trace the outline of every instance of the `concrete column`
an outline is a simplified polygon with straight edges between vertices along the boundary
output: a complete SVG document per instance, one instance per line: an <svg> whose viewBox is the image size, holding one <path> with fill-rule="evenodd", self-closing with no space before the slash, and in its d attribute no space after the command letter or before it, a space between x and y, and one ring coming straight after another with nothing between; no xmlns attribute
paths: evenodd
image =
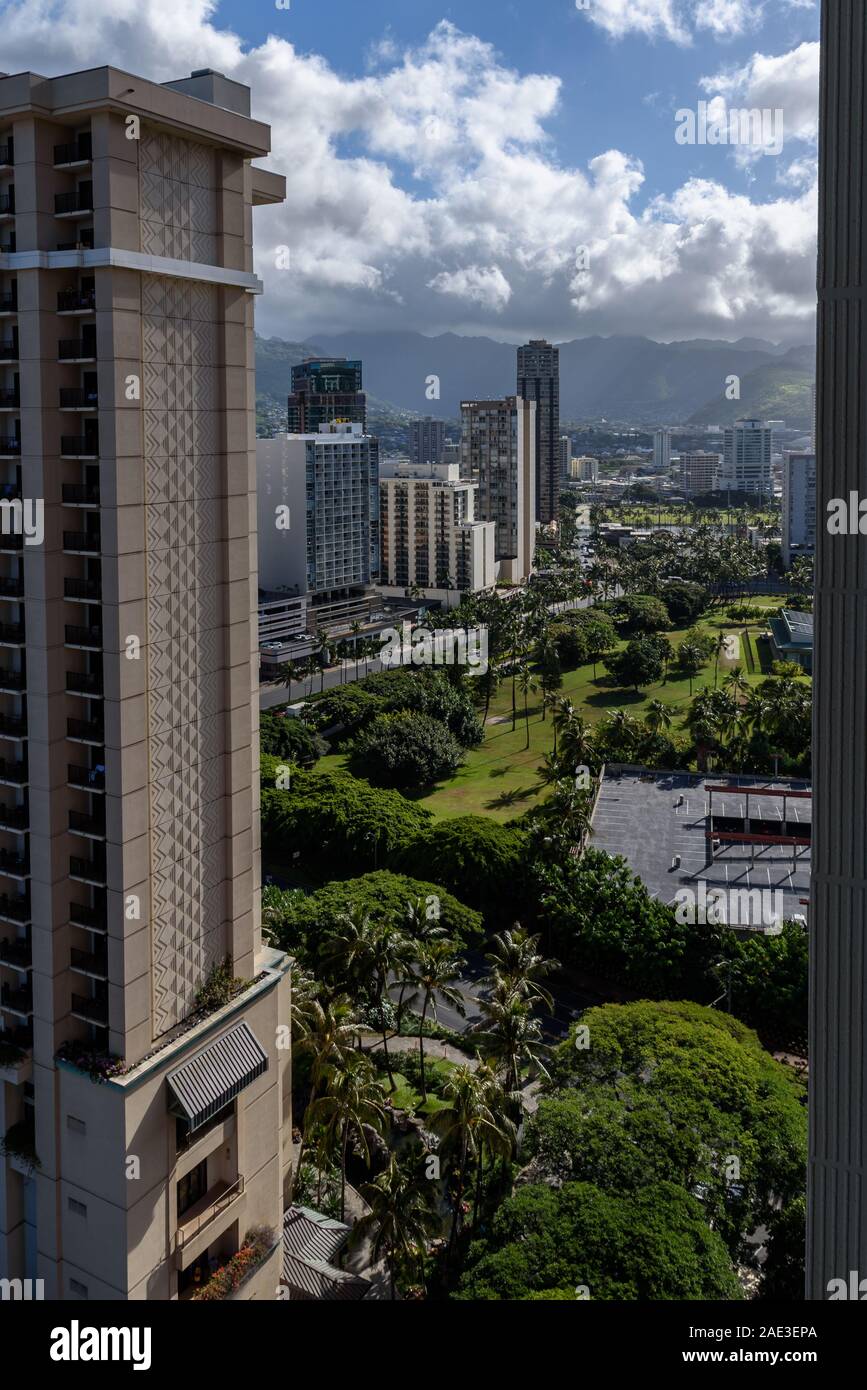
<svg viewBox="0 0 867 1390"><path fill-rule="evenodd" d="M865 138L865 70L867 66L867 14L862 0L825 0L822 22L818 357L817 540L815 690L813 742L814 823L810 925L810 1152L806 1292L809 1299L827 1299L829 1279L846 1278L852 1269L867 1278L867 960L865 933L867 886L867 537L827 534L828 499L867 494L867 397L864 390L867 278L867 142Z"/></svg>

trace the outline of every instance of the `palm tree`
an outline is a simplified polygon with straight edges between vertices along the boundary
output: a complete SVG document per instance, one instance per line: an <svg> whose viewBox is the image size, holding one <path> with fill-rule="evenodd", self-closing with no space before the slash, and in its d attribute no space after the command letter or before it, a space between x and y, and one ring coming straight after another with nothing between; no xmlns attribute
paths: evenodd
<svg viewBox="0 0 867 1390"><path fill-rule="evenodd" d="M726 651L728 642L728 634L722 630L717 636L715 647L714 678L714 689L717 689L719 660L721 656Z"/></svg>
<svg viewBox="0 0 867 1390"><path fill-rule="evenodd" d="M357 908L348 913L339 914L337 929L324 944L322 950L323 963L332 965L344 979L366 990L372 990L379 1004L384 1059L391 1089L395 1086L388 1047L385 1005L390 977L399 968L405 948L403 936L388 924L375 921Z"/></svg>
<svg viewBox="0 0 867 1390"><path fill-rule="evenodd" d="M738 664L724 677L723 686L731 695L735 699L748 696L751 688L744 676L742 667Z"/></svg>
<svg viewBox="0 0 867 1390"><path fill-rule="evenodd" d="M504 1088L510 1092L519 1092L522 1066L527 1065L534 1071L541 1071L547 1078L548 1074L542 1060L544 1049L541 1040L541 1024L532 1015L532 1006L504 983L495 987L489 998L478 1001L484 1019L477 1026L480 1042L485 1053L502 1073Z"/></svg>
<svg viewBox="0 0 867 1390"><path fill-rule="evenodd" d="M529 693L535 692L538 687L535 679L528 667L522 665L518 675L518 682L523 698L526 735L525 749L528 749L530 744L528 701Z"/></svg>
<svg viewBox="0 0 867 1390"><path fill-rule="evenodd" d="M397 1003L397 1031L399 1036L402 1031L403 1010L415 995L405 999L406 989L416 983L416 977L412 973L412 967L417 959L419 944L445 938L446 932L438 917L428 917L425 902L417 898L413 903L408 904L406 918L406 929L398 946L399 992Z"/></svg>
<svg viewBox="0 0 867 1390"><path fill-rule="evenodd" d="M554 750L555 757L557 752L557 743L558 733L563 732L570 727L576 717L576 711L572 701L564 697L557 697L555 702L556 706L556 712L552 719L554 734Z"/></svg>
<svg viewBox="0 0 867 1390"><path fill-rule="evenodd" d="M316 654L319 662L321 677L320 693L324 692L324 678L326 667L331 657L331 647L326 633L323 631L317 633L317 649Z"/></svg>
<svg viewBox="0 0 867 1390"><path fill-rule="evenodd" d="M662 701L655 699L649 702L644 718L644 723L653 735L657 735L662 731L666 731L671 727L674 711Z"/></svg>
<svg viewBox="0 0 867 1390"><path fill-rule="evenodd" d="M621 752L627 756L622 760L627 761L634 747L636 734L636 721L624 708L617 708L608 716L607 725Z"/></svg>
<svg viewBox="0 0 867 1390"><path fill-rule="evenodd" d="M292 684L298 680L300 675L300 669L293 661L289 661L280 665L277 674L278 683L288 689L291 700L291 690Z"/></svg>
<svg viewBox="0 0 867 1390"><path fill-rule="evenodd" d="M558 961L544 957L539 951L540 935L530 933L517 922L511 928L493 936L492 949L485 955L492 968L489 981L493 988L503 985L525 1000L542 1003L550 1010L553 1006L553 1000L549 991L541 985L540 980L560 966Z"/></svg>
<svg viewBox="0 0 867 1390"><path fill-rule="evenodd" d="M341 1221L345 1216L345 1196L346 1168L350 1138L354 1136L366 1164L370 1165L370 1152L366 1127L380 1134L386 1123L385 1093L366 1054L352 1052L342 1060L340 1068L331 1065L328 1070L328 1091L310 1104L308 1114L312 1123L320 1123L324 1126L326 1142L332 1153L339 1147L341 1179Z"/></svg>
<svg viewBox="0 0 867 1390"><path fill-rule="evenodd" d="M344 995L339 995L326 1004L315 998L297 999L298 984L293 970L293 1035L297 1032L296 1049L311 1056L311 1091L301 1129L302 1136L296 1166L296 1174L300 1173L304 1146L308 1135L308 1117L320 1086L330 1067L341 1067L349 1054L353 1052L358 1030L351 1001Z"/></svg>
<svg viewBox="0 0 867 1390"><path fill-rule="evenodd" d="M427 1242L440 1231L436 1186L424 1176L423 1165L424 1158L419 1145L398 1154L391 1153L387 1166L372 1182L364 1184L361 1190L370 1210L355 1225L350 1240L353 1246L370 1234L372 1259L377 1262L384 1257L389 1273L391 1299L395 1298L396 1271L399 1264L411 1261L419 1251L423 1279L423 1256Z"/></svg>
<svg viewBox="0 0 867 1390"><path fill-rule="evenodd" d="M552 711L552 721L554 712L558 708L559 700L555 688L553 688L545 691L542 702L542 720L545 722L548 710ZM556 742L556 730L555 732L555 744Z"/></svg>
<svg viewBox="0 0 867 1390"><path fill-rule="evenodd" d="M542 765L536 770L542 785L551 785L565 779L568 769L562 759L552 752L543 754Z"/></svg>
<svg viewBox="0 0 867 1390"><path fill-rule="evenodd" d="M477 1166L484 1151L507 1158L515 1151L516 1127L506 1112L519 1098L513 1093L507 1094L500 1086L492 1069L484 1063L474 1070L468 1065L455 1066L443 1087L442 1095L445 1105L430 1118L431 1129L440 1137L442 1153L453 1162L456 1178L456 1188L452 1199L453 1211L449 1250L453 1248L457 1234L469 1162L475 1159Z"/></svg>
<svg viewBox="0 0 867 1390"><path fill-rule="evenodd" d="M579 788L573 779L564 779L555 785L555 791L544 807L545 816L553 825L556 837L570 846L583 847L587 837L592 831L591 811L592 807L592 797L587 790Z"/></svg>
<svg viewBox="0 0 867 1390"><path fill-rule="evenodd" d="M360 635L362 631L362 623L356 619L351 623L350 628L353 638L353 655L357 676L358 654L358 647Z"/></svg>
<svg viewBox="0 0 867 1390"><path fill-rule="evenodd" d="M593 770L598 764L599 759L592 727L580 715L575 715L562 731L560 753L562 760L568 765L575 767L587 767Z"/></svg>
<svg viewBox="0 0 867 1390"><path fill-rule="evenodd" d="M454 983L460 979L460 972L466 961L455 955L455 943L448 939L438 939L418 943L413 974L423 998L419 1035L419 1052L423 1103L427 1103L426 1079L424 1049L424 1026L429 1006L433 1003L434 1018L436 1019L436 1003L438 999L454 1008L462 1018L466 1016L463 996Z"/></svg>

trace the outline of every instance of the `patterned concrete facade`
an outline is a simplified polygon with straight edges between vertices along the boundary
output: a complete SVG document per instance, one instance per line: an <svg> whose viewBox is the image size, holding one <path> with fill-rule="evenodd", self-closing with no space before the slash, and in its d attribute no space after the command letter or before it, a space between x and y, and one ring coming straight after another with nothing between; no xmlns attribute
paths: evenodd
<svg viewBox="0 0 867 1390"><path fill-rule="evenodd" d="M289 1011L288 961L261 946L258 817L258 655L254 419L252 206L283 200L283 180L251 165L268 151L269 131L245 115L244 89L221 78L209 83L230 105L199 99L201 77L163 86L104 68L49 80L27 72L0 81L0 190L14 187L14 242L0 230L1 343L14 333L14 352L0 358L0 480L45 500L45 540L41 546L0 546L0 594L23 639L0 657L0 757L17 756L15 781L0 793L0 872L17 869L0 891L0 1136L26 1137L39 1166L0 1156L0 1275L44 1278L49 1298L183 1298L256 1227L281 1228L291 1058L275 1042ZM264 1075L241 1089L218 1124L180 1142L167 1075L217 1034L247 1020L269 1060ZM217 965L249 984L215 1020L190 1026L198 993ZM99 1087L74 1063L85 1054L116 1057L119 1074ZM4 462L6 431L19 452Z"/></svg>

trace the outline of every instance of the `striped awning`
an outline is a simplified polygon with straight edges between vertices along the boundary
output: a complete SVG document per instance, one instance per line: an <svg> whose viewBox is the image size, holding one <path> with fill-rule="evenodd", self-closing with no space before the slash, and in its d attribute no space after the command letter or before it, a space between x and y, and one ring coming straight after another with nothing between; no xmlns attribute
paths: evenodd
<svg viewBox="0 0 867 1390"><path fill-rule="evenodd" d="M268 1058L247 1024L242 1021L181 1066L168 1074L167 1079L172 1098L170 1109L189 1123L190 1130L195 1130L216 1114L268 1068Z"/></svg>

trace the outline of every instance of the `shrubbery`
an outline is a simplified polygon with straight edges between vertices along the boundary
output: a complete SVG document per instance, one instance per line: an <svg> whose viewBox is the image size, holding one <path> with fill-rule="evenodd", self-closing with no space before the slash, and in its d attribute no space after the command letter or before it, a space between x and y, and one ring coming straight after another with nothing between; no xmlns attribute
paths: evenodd
<svg viewBox="0 0 867 1390"><path fill-rule="evenodd" d="M449 937L466 946L482 935L481 915L465 905L439 885L385 870L379 870L353 879L332 881L309 895L299 891L284 891L268 886L262 892L266 926L274 945L301 957L315 973L323 939L338 927L342 918L356 911L375 922L399 923L405 932L411 932L410 908L418 908L423 919L429 904L437 912L437 923Z"/></svg>
<svg viewBox="0 0 867 1390"><path fill-rule="evenodd" d="M377 716L355 743L352 758L353 768L381 787L420 788L452 775L464 760L460 744L441 720L422 713L400 711Z"/></svg>

